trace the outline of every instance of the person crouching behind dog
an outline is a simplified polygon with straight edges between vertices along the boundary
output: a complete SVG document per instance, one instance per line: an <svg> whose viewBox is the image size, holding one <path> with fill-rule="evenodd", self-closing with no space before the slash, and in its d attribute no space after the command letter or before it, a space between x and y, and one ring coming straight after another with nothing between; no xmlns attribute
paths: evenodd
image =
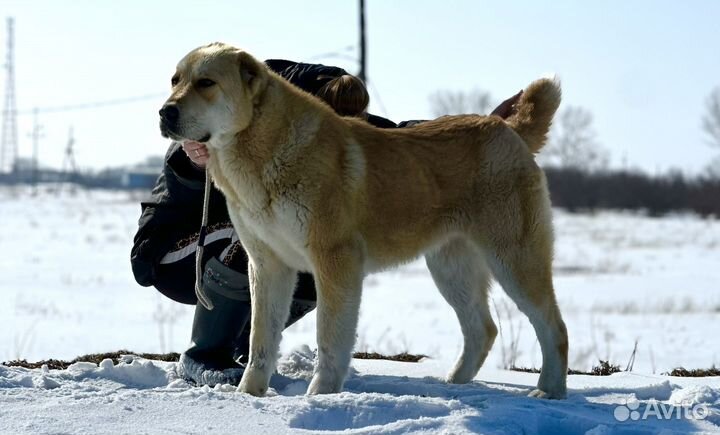
<svg viewBox="0 0 720 435"><path fill-rule="evenodd" d="M142 286L153 286L164 295L177 302L196 305L189 347L181 356L177 371L182 377L197 384L238 384L242 375L242 363L247 360L249 351L250 294L247 272L248 260L229 219L224 196L214 188L211 192L204 257L202 263L204 289L211 296L215 307L211 312L197 302L195 294L195 255L201 222L205 179L204 168L207 161L207 151L202 144L195 142L175 143L168 148L162 173L153 189L151 198L141 204L142 211L131 254L131 264L136 281ZM365 117L369 123L382 128L397 127L392 121L365 112L369 102L368 92L361 80L336 67L279 60L267 60L266 65L291 83L323 99L340 115ZM290 314L286 327L294 323L316 307L315 285L311 274L299 273Z"/></svg>

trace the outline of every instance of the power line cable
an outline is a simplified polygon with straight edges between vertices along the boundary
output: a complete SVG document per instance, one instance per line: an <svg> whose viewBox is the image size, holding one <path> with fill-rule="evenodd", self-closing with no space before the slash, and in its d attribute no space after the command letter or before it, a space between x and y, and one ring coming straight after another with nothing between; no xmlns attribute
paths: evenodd
<svg viewBox="0 0 720 435"><path fill-rule="evenodd" d="M30 115L35 113L36 110L39 114L58 113L107 107L133 103L162 97L167 95L166 91L165 93L161 93L149 94L131 97L83 103L68 105L45 107L40 107L35 109L19 111L17 115Z"/></svg>
<svg viewBox="0 0 720 435"><path fill-rule="evenodd" d="M124 98L113 99L58 106L41 107L15 112L19 115L27 115L40 114L57 113L93 109L133 103L157 98L166 96L167 92L160 93L148 94ZM349 45L335 51L323 53L309 57L307 61L325 58L340 58L348 60L358 60L346 53L355 49L355 45Z"/></svg>
<svg viewBox="0 0 720 435"><path fill-rule="evenodd" d="M127 104L144 101L166 96L167 92L160 93L148 94L130 97L89 102L57 106L39 107L27 110L16 111L17 115L33 115L40 114L59 113L84 110L108 107ZM309 57L307 61L314 60L318 60L324 58L340 58L348 60L358 60L346 53L355 49L353 44L332 52L327 52Z"/></svg>
<svg viewBox="0 0 720 435"><path fill-rule="evenodd" d="M355 45L349 45L337 50L329 52L319 54L307 57L307 61L314 61L322 59L331 58L340 58L350 60L357 61L357 58L347 53L355 49Z"/></svg>

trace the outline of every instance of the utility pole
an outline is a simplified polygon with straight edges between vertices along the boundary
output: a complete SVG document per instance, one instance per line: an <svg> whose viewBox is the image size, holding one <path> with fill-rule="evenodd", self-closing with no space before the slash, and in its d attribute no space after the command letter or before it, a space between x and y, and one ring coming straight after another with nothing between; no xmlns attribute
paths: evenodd
<svg viewBox="0 0 720 435"><path fill-rule="evenodd" d="M367 79L366 72L366 49L365 26L365 0L359 0L360 29L360 40L359 44L360 50L359 69L358 76L365 84Z"/></svg>
<svg viewBox="0 0 720 435"><path fill-rule="evenodd" d="M39 123L38 118L38 108L34 108L33 113L33 126L31 134L32 144L32 177L33 195L37 194L37 187L39 171L39 140L42 136L42 127Z"/></svg>
<svg viewBox="0 0 720 435"><path fill-rule="evenodd" d="M74 144L75 142L72 125L69 130L68 139L65 151L65 156L62 168L62 183L68 183L77 182L78 175L74 152ZM74 187L70 186L70 192L74 194ZM58 185L62 187L62 184Z"/></svg>
<svg viewBox="0 0 720 435"><path fill-rule="evenodd" d="M14 21L12 17L7 17L7 47L5 67L6 71L5 91L5 95L2 120L2 134L0 144L0 173L7 172L12 172L14 169L18 146L17 121L17 113L15 92L14 69Z"/></svg>

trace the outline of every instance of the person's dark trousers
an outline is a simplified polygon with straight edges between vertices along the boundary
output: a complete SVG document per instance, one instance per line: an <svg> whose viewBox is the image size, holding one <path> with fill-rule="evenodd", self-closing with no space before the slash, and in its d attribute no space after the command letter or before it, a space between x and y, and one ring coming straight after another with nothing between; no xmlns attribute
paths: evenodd
<svg viewBox="0 0 720 435"><path fill-rule="evenodd" d="M181 376L198 384L206 384L212 386L216 384L238 384L242 375L243 369L235 360L238 349L246 346L242 341L243 333L247 326L250 315L250 297L247 275L231 269L213 256L206 262L202 282L205 292L212 301L214 306L213 310L208 310L200 304L196 304L191 336L191 345L181 356L178 366L178 371Z"/></svg>

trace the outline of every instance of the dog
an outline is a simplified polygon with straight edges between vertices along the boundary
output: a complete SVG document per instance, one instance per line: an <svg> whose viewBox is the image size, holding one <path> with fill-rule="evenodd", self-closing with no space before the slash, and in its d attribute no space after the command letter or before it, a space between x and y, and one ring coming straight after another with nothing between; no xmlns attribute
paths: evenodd
<svg viewBox="0 0 720 435"><path fill-rule="evenodd" d="M533 157L542 147L561 98L560 84L548 78L532 82L518 101L516 112L506 120L493 116L465 115L444 117L404 129L377 129L361 119L339 116L323 102L288 83L247 52L219 42L194 49L181 60L172 79L172 93L160 111L162 135L178 141L191 140L205 143L209 150L208 171L224 195L233 225L248 254L252 310L249 362L237 389L258 396L265 394L274 369L298 271L311 272L316 280L318 360L307 394L336 393L341 391L350 363L356 333L363 280L367 274L391 268L423 255L438 290L456 312L464 337L464 349L446 379L452 383L467 383L476 376L498 333L488 308L488 287L493 276L533 324L541 347L544 362L534 397L565 398L566 392L568 337L554 294L552 279L553 234L550 203L545 177Z"/></svg>

